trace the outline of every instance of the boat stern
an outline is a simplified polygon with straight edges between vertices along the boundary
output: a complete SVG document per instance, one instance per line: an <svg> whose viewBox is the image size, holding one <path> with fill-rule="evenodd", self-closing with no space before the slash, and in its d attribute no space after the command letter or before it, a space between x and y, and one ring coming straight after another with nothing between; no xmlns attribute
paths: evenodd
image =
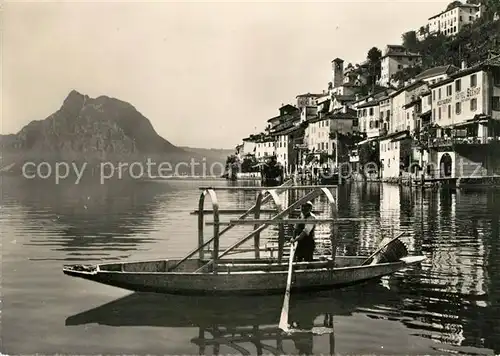
<svg viewBox="0 0 500 356"><path fill-rule="evenodd" d="M99 266L97 265L90 265L76 264L74 265L63 265L63 273L71 276L85 278L89 279L91 275L92 276L95 276L99 271Z"/></svg>

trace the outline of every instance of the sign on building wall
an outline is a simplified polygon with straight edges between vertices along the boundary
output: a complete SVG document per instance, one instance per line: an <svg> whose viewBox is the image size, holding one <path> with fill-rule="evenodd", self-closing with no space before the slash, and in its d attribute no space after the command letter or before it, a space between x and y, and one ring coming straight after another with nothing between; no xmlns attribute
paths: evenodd
<svg viewBox="0 0 500 356"><path fill-rule="evenodd" d="M456 93L455 100L459 102L463 102L471 99L478 96L481 92L481 87L476 87L472 88L469 88L465 91L460 92Z"/></svg>
<svg viewBox="0 0 500 356"><path fill-rule="evenodd" d="M450 104L452 102L452 98L450 98L452 97L441 100L437 101L437 106L441 106L443 105Z"/></svg>

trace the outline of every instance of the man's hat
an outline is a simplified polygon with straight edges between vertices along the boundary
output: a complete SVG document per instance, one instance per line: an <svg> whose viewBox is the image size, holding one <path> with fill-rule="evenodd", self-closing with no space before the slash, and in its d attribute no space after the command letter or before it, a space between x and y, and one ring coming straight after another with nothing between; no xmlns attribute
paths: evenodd
<svg viewBox="0 0 500 356"><path fill-rule="evenodd" d="M308 201L302 205L305 206L310 206L310 208L313 208L313 203L311 201Z"/></svg>

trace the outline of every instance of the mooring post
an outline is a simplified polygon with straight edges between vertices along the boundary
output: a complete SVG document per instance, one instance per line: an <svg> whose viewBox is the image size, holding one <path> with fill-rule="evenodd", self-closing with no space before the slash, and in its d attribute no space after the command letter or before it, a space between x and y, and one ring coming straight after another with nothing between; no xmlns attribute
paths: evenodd
<svg viewBox="0 0 500 356"><path fill-rule="evenodd" d="M205 328L201 327L199 329L199 339L203 341L201 342L200 342L198 346L199 348L199 355L205 355Z"/></svg>
<svg viewBox="0 0 500 356"><path fill-rule="evenodd" d="M256 197L255 209L254 214L255 219L260 219L261 206L262 202L263 192L261 191L262 192L257 192ZM254 239L255 258L258 259L260 258L260 232L259 232L255 234ZM255 224L254 226L254 230L256 230L259 228L259 224Z"/></svg>
<svg viewBox="0 0 500 356"><path fill-rule="evenodd" d="M203 191L199 199L198 214L198 239L199 259L200 261L204 260L204 248L202 248L202 247L204 243L204 203L206 192L207 191Z"/></svg>
<svg viewBox="0 0 500 356"><path fill-rule="evenodd" d="M217 204L215 202L214 207L214 239L213 254L212 258L214 262L213 265L213 274L217 274L218 259L219 251L219 217Z"/></svg>

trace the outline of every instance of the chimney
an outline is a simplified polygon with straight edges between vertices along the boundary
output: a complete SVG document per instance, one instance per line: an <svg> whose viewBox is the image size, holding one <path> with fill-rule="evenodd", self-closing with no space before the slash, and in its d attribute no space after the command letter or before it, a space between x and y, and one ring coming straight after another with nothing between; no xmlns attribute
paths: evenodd
<svg viewBox="0 0 500 356"><path fill-rule="evenodd" d="M463 70L467 68L467 64L465 60L462 60L461 65L461 69Z"/></svg>

